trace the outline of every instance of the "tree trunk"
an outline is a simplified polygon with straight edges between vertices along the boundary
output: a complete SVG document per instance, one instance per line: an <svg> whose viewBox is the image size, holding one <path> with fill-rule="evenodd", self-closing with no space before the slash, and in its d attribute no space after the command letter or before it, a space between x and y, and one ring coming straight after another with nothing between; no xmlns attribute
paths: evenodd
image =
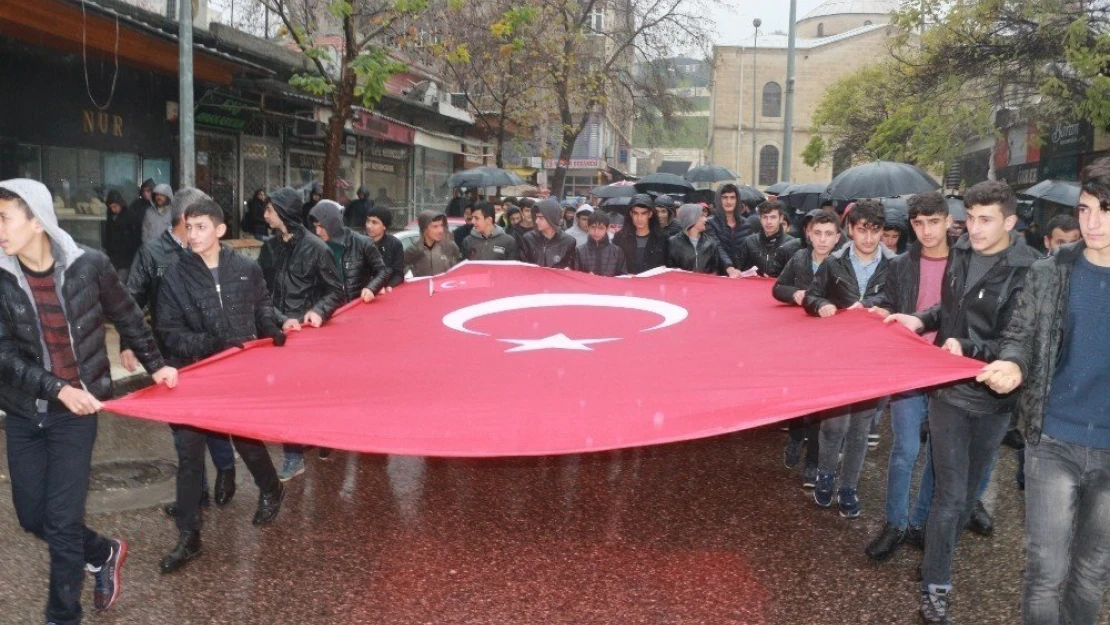
<svg viewBox="0 0 1110 625"><path fill-rule="evenodd" d="M324 198L333 199L337 198L338 173L342 148L344 140L344 128L346 119L333 111L328 123L325 151L323 179Z"/></svg>

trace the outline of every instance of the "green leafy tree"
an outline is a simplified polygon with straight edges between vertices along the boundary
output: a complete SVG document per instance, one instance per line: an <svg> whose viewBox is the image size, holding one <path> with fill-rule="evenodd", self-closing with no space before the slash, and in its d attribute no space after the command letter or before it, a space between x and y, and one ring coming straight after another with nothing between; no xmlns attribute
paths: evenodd
<svg viewBox="0 0 1110 625"><path fill-rule="evenodd" d="M372 109L386 93L386 83L391 75L406 68L391 55L389 45L405 35L397 29L405 20L420 15L427 7L427 0L261 0L262 4L281 20L283 34L316 68L315 72L298 74L291 78L290 84L307 93L327 99L332 107L327 126L323 184L325 197L336 197L340 154L345 127L356 105Z"/></svg>

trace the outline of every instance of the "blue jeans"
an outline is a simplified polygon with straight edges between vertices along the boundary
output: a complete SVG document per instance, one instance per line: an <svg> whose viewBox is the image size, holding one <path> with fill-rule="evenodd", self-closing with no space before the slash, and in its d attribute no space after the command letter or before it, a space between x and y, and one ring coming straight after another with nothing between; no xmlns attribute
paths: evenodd
<svg viewBox="0 0 1110 625"><path fill-rule="evenodd" d="M1097 622L1100 605L1110 577L1110 450L1089 448L1043 436L1037 445L1026 445L1026 527L1027 561L1025 572L1022 607L1024 625L1092 625Z"/></svg>
<svg viewBox="0 0 1110 625"><path fill-rule="evenodd" d="M87 565L101 566L111 554L111 545L108 540L89 529L84 523L85 507L90 475L92 452L97 433L97 415L79 417L68 412L54 412L40 420L8 415L5 424L8 459L14 508L21 527L47 543L50 557L49 596L45 613L46 620L62 624L80 623L82 613L80 601Z"/></svg>
<svg viewBox="0 0 1110 625"><path fill-rule="evenodd" d="M827 474L837 474L838 460L841 470L839 474L839 488L856 489L863 466L867 449L867 437L871 426L877 399L866 402L837 408L816 416L833 415L827 417L821 422L819 438L819 472ZM843 449L843 458L839 457Z"/></svg>
<svg viewBox="0 0 1110 625"><path fill-rule="evenodd" d="M928 397L924 392L917 391L894 396L890 403L893 438L888 466L885 513L886 523L904 530L910 522L908 509L912 475L921 449L921 429L928 413ZM931 462L923 476L919 495L918 510L915 516L916 525L927 517L929 505L920 503L926 491L931 499L933 482Z"/></svg>
<svg viewBox="0 0 1110 625"><path fill-rule="evenodd" d="M234 468L235 462L234 450L229 435L211 432L207 436L207 447L214 465L218 471L224 471ZM182 451L181 443L177 429L172 429L175 450L180 458ZM202 464L201 474L202 478L202 490L207 492L208 486L206 471L206 465Z"/></svg>

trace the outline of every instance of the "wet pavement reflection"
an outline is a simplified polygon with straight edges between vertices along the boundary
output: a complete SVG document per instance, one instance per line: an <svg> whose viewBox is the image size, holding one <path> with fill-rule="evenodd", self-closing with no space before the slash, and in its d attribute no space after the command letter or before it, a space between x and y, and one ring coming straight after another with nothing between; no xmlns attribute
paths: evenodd
<svg viewBox="0 0 1110 625"><path fill-rule="evenodd" d="M207 510L203 532L204 554L176 575L159 576L156 563L177 539L173 524L155 505L117 510L108 505L89 514L89 525L132 542L123 595L111 613L87 615L86 622L101 624L326 624L330 623L443 624L744 624L917 623L914 575L921 554L906 546L884 565L870 563L862 547L880 528L889 427L878 450L870 450L861 485L864 516L850 522L814 505L801 488L800 474L781 465L784 432L769 428L687 443L585 455L506 459L443 459L336 453L325 461L308 452L308 472L289 484L283 510L274 525L259 530L249 523L258 494L240 463L238 494L228 507ZM993 538L965 535L956 560L953 617L961 624L1006 624L1019 622L1023 494L1014 486L1015 454L1004 448L988 498L997 525ZM47 579L47 550L17 528L6 479L0 484L0 622L40 624ZM135 456L173 454L166 426L105 417L102 426L109 443L129 449L120 432L135 434Z"/></svg>

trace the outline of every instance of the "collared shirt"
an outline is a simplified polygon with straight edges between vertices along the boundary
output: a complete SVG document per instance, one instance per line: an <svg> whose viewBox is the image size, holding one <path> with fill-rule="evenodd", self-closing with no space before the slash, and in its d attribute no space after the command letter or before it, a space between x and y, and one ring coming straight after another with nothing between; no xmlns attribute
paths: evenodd
<svg viewBox="0 0 1110 625"><path fill-rule="evenodd" d="M875 273L882 258L881 250L877 250L871 261L865 263L857 254L857 251L853 243L850 247L848 253L857 281L860 295L864 294L870 280Z"/></svg>

